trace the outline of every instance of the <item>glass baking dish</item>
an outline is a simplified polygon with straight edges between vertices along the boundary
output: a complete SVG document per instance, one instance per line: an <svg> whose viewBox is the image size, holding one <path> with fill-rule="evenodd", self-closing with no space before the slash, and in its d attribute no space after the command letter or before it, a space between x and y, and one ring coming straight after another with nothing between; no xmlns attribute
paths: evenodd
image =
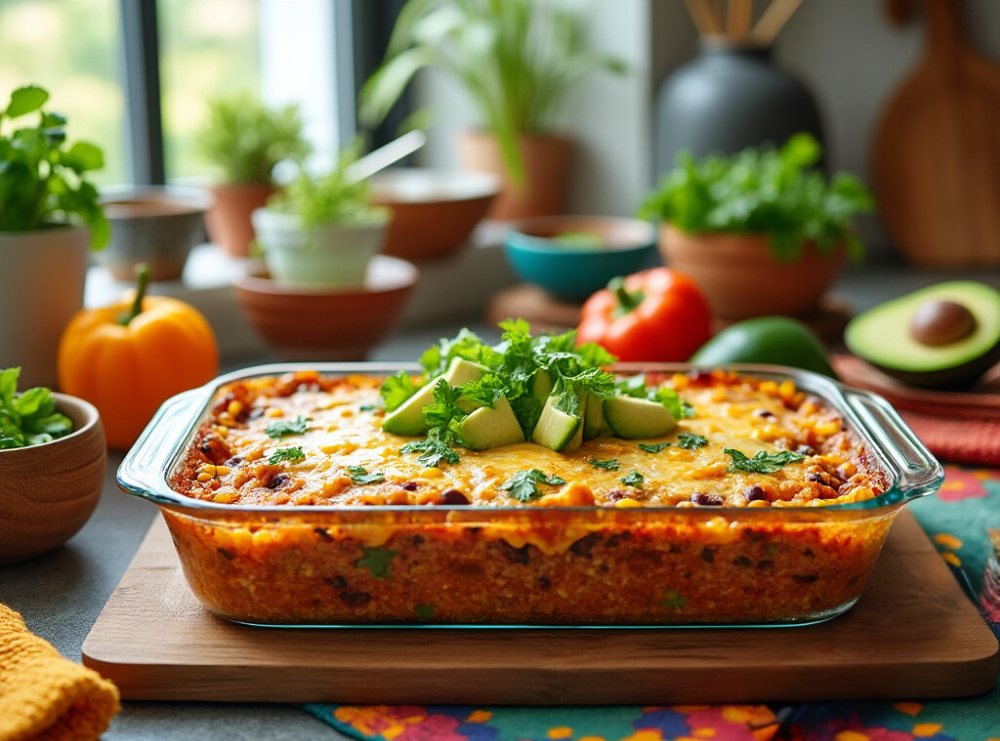
<svg viewBox="0 0 1000 741"><path fill-rule="evenodd" d="M187 497L171 489L169 478L209 412L218 389L231 382L310 369L325 375L368 374L383 376L416 365L334 364L258 366L233 373L166 401L122 463L116 479L123 491L158 504L171 532L187 581L203 605L216 615L236 622L275 626L353 626L364 625L765 627L814 624L841 615L858 600L898 511L908 501L935 492L943 478L943 469L884 399L806 371L775 366L735 365L726 369L765 380L792 380L798 389L823 399L873 454L887 491L871 500L823 506L771 508L716 507L678 508L407 506L252 506L207 502ZM683 372L708 369L675 364L619 364L616 372Z"/></svg>

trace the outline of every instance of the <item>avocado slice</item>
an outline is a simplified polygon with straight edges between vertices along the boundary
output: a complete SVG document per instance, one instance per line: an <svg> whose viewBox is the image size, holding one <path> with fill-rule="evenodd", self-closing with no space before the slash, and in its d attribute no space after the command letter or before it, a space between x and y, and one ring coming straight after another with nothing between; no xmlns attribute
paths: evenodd
<svg viewBox="0 0 1000 741"><path fill-rule="evenodd" d="M585 398L583 410L584 414L584 418L583 439L589 440L600 436L611 430L604 415L604 400L598 397L588 393Z"/></svg>
<svg viewBox="0 0 1000 741"><path fill-rule="evenodd" d="M460 434L465 446L472 450L479 451L524 442L525 438L519 423L506 397L501 397L494 408L482 407L476 410L463 420L460 427Z"/></svg>
<svg viewBox="0 0 1000 741"><path fill-rule="evenodd" d="M739 363L757 363L782 365L805 369L837 379L837 375L830 364L823 343L806 325L792 318L780 316L769 316L756 318L736 323L722 330L698 350L690 359L690 363L700 365L725 365Z"/></svg>
<svg viewBox="0 0 1000 741"><path fill-rule="evenodd" d="M845 343L852 352L887 374L909 385L937 389L959 389L969 386L1000 360L1000 291L988 285L974 281L951 281L930 286L886 302L864 312L849 322L845 332Z"/></svg>
<svg viewBox="0 0 1000 741"><path fill-rule="evenodd" d="M381 426L384 431L402 436L413 436L422 434L428 430L422 414L424 406L433 402L434 385L443 377L451 386L460 386L467 382L477 380L488 370L486 367L461 358L455 358L451 363L446 373L433 379L420 389L403 404L385 417Z"/></svg>
<svg viewBox="0 0 1000 741"><path fill-rule="evenodd" d="M546 447L558 452L570 452L579 447L582 441L582 433L583 421L579 415L569 414L560 410L556 406L556 397L549 395L532 435L532 441L539 445Z"/></svg>
<svg viewBox="0 0 1000 741"><path fill-rule="evenodd" d="M604 401L603 408L606 419L612 431L619 437L626 439L655 438L665 435L677 426L677 421L664 405L655 401L622 395L618 395L610 399Z"/></svg>

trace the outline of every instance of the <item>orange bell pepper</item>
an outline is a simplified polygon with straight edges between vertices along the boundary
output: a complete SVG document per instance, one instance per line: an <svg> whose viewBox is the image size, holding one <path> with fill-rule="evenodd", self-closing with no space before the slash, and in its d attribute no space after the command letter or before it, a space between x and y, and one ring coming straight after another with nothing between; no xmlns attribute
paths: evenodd
<svg viewBox="0 0 1000 741"><path fill-rule="evenodd" d="M613 279L606 288L595 293L584 304L577 336L577 343L596 342L623 361L659 361L670 362L685 361L711 337L711 312L707 301L695 283L685 275L664 267L660 267Z"/></svg>
<svg viewBox="0 0 1000 741"><path fill-rule="evenodd" d="M64 331L58 353L58 376L61 390L91 402L100 412L109 448L126 449L133 444L162 402L176 394L203 384L214 378L218 371L218 352L214 335L205 317L187 303L168 297L145 297L150 272L141 269L135 297L106 307L78 312Z"/></svg>

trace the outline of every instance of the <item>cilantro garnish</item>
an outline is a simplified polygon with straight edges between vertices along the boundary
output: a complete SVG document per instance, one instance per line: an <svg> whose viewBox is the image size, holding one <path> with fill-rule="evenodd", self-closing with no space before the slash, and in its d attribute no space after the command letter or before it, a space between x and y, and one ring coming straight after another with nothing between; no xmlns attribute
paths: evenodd
<svg viewBox="0 0 1000 741"><path fill-rule="evenodd" d="M435 607L434 603L429 603L427 604L419 604L414 607L414 612L418 619L427 620L432 619L435 611Z"/></svg>
<svg viewBox="0 0 1000 741"><path fill-rule="evenodd" d="M689 432L681 432L678 436L678 446L683 449L692 450L704 447L708 442L707 438L698 434Z"/></svg>
<svg viewBox="0 0 1000 741"><path fill-rule="evenodd" d="M632 487L642 489L644 481L644 476L636 470L626 476L620 479L622 483Z"/></svg>
<svg viewBox="0 0 1000 741"><path fill-rule="evenodd" d="M20 368L14 367L0 372L0 449L17 448L46 443L69 434L72 430L72 422L68 417L55 411L55 401L49 389L40 387L32 388L17 396L16 389Z"/></svg>
<svg viewBox="0 0 1000 741"><path fill-rule="evenodd" d="M671 442L663 442L654 444L639 443L638 447L645 452L653 454L658 453L671 446Z"/></svg>
<svg viewBox="0 0 1000 741"><path fill-rule="evenodd" d="M392 560L399 552L383 548L375 548L362 546L363 553L363 557L354 563L355 565L362 568L367 568L376 579L387 579L390 575L390 564Z"/></svg>
<svg viewBox="0 0 1000 741"><path fill-rule="evenodd" d="M301 447L288 447L290 448L279 449L272 453L268 460L268 464L275 465L283 461L295 461L305 459L306 455Z"/></svg>
<svg viewBox="0 0 1000 741"><path fill-rule="evenodd" d="M287 420L281 420L268 424L265 431L268 436L273 439L280 439L286 436L297 434L302 434L306 432L308 419L302 415L298 415L295 420L291 421Z"/></svg>
<svg viewBox="0 0 1000 741"><path fill-rule="evenodd" d="M359 411L369 412L376 411L382 407L377 404L363 404L359 406Z"/></svg>
<svg viewBox="0 0 1000 741"><path fill-rule="evenodd" d="M735 449L725 448L723 452L731 457L732 461L727 469L727 473L741 472L771 474L783 468L786 464L801 462L808 456L785 450L770 455L764 450L758 451L751 459L743 453Z"/></svg>
<svg viewBox="0 0 1000 741"><path fill-rule="evenodd" d="M555 475L550 477L538 469L520 471L502 485L501 489L508 492L508 496L522 502L534 500L542 496L537 485L542 484L553 486L563 485L567 481Z"/></svg>
<svg viewBox="0 0 1000 741"><path fill-rule="evenodd" d="M386 411L391 412L403 404L415 393L417 389L411 377L404 371L399 371L397 374L386 379L381 386L380 393L384 401Z"/></svg>
<svg viewBox="0 0 1000 741"><path fill-rule="evenodd" d="M401 448L399 452L406 453L421 452L418 462L427 467L439 467L442 462L452 464L458 463L460 459L459 455L454 451L448 440L442 438L440 430L432 429L426 438L408 443Z"/></svg>
<svg viewBox="0 0 1000 741"><path fill-rule="evenodd" d="M361 485L380 482L384 480L384 474L380 472L372 473L368 473L364 466L350 466L346 469L353 483Z"/></svg>
<svg viewBox="0 0 1000 741"><path fill-rule="evenodd" d="M675 610L679 609L687 603L687 599L681 595L677 590L667 589L663 591L664 598L661 603L664 607Z"/></svg>
<svg viewBox="0 0 1000 741"><path fill-rule="evenodd" d="M618 460L614 458L606 460L600 460L592 458L588 458L588 463L595 467L611 471L618 471L620 464Z"/></svg>

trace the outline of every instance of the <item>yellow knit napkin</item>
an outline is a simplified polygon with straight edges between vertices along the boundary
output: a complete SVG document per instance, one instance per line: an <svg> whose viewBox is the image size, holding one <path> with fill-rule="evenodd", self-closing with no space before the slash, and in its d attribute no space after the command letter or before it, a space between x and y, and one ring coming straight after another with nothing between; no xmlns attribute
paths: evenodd
<svg viewBox="0 0 1000 741"><path fill-rule="evenodd" d="M119 707L119 693L115 686L92 670L63 658L51 644L29 632L19 614L0 603L0 741L94 741L105 731Z"/></svg>

